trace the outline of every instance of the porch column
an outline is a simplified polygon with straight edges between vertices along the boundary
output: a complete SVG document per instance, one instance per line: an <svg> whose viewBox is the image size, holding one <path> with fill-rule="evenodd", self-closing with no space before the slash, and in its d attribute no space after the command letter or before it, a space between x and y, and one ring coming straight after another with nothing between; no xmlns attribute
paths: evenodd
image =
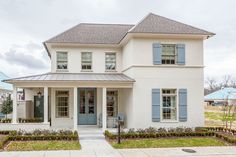
<svg viewBox="0 0 236 157"><path fill-rule="evenodd" d="M48 123L48 87L44 87L44 123Z"/></svg>
<svg viewBox="0 0 236 157"><path fill-rule="evenodd" d="M73 119L74 126L73 130L76 131L77 131L77 123L78 125L77 120L77 87L74 87L74 106Z"/></svg>
<svg viewBox="0 0 236 157"><path fill-rule="evenodd" d="M103 133L107 128L107 110L106 105L107 107L107 101L106 96L107 98L106 93L107 95L107 90L104 86L102 90L103 95L102 102L102 125Z"/></svg>
<svg viewBox="0 0 236 157"><path fill-rule="evenodd" d="M12 124L17 124L17 87L13 85L13 105L12 120Z"/></svg>

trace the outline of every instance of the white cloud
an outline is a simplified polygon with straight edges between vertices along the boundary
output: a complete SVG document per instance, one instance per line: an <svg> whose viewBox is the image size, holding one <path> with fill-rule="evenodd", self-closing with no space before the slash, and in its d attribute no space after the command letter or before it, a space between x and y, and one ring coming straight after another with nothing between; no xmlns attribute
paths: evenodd
<svg viewBox="0 0 236 157"><path fill-rule="evenodd" d="M32 0L34 1L26 0L17 1L15 0L5 0L0 2L0 51L0 55L3 56L8 52L12 52L9 54L32 55L40 62L50 62L44 51L41 43L51 37L81 22L110 23L136 23L147 14L151 12L185 23L214 32L217 35L210 39L205 41L205 76L214 76L219 77L225 74L231 74L236 76L236 46L234 46L236 42L236 14L234 14L236 6L236 0L230 0L225 1L221 0L193 0L189 1L183 0L179 0L175 1L171 0L128 0L125 1L117 0ZM5 72L13 76L34 73L36 68L38 72L49 70L49 68L43 68L40 71L37 66L33 67L27 67L27 65L31 65L30 60L20 66L16 66L9 60L0 59L0 66L1 70L7 67ZM34 43L43 49L32 48L28 43ZM20 48L16 49L17 44Z"/></svg>

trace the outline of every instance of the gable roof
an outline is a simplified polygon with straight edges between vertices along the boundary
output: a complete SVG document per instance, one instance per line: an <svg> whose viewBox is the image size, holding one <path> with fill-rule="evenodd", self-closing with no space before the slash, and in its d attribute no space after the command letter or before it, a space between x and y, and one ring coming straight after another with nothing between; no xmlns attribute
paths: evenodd
<svg viewBox="0 0 236 157"><path fill-rule="evenodd" d="M205 100L224 100L228 98L228 99L232 99L236 100L236 89L234 88L229 87L222 89L209 94L204 97Z"/></svg>
<svg viewBox="0 0 236 157"><path fill-rule="evenodd" d="M7 90L13 90L13 89L12 85L4 82L1 82L6 79L9 79L9 77L4 74L4 73L0 71L0 89Z"/></svg>
<svg viewBox="0 0 236 157"><path fill-rule="evenodd" d="M64 32L44 42L44 43L68 43L91 44L119 44L124 37L129 33L142 33L165 34L179 34L202 35L213 35L215 34L201 29L196 28L192 26L181 23L152 13L149 13L145 18L135 25L123 24L101 24L83 23L79 24Z"/></svg>
<svg viewBox="0 0 236 157"><path fill-rule="evenodd" d="M67 43L71 43L90 44L118 44L124 36L125 36L129 29L130 29L135 25L115 24L97 24L85 23L81 23L70 29L46 41L46 43L62 43L60 42Z"/></svg>
<svg viewBox="0 0 236 157"><path fill-rule="evenodd" d="M154 13L149 13L149 14L129 31L129 32L136 33L149 33L168 34L186 34L205 35L214 35L214 33L209 32L192 26L185 24L157 15L153 14Z"/></svg>

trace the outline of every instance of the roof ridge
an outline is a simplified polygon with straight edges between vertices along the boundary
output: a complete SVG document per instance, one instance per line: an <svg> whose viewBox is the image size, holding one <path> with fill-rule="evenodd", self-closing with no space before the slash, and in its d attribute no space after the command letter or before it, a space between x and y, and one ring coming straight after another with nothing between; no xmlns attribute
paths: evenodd
<svg viewBox="0 0 236 157"><path fill-rule="evenodd" d="M52 39L57 37L63 34L64 33L65 33L71 30L72 29L73 29L80 25L82 23L80 23L76 25L67 29L64 31L58 34L43 42L43 44L44 44L49 41L52 40Z"/></svg>
<svg viewBox="0 0 236 157"><path fill-rule="evenodd" d="M207 33L211 33L209 34L215 35L215 33L210 32L200 28L198 28L194 26L181 22L168 18L160 15L155 14L151 12L144 18L146 18L151 15L160 17L167 20L181 24L187 26L191 27L195 29L197 29L203 31Z"/></svg>
<svg viewBox="0 0 236 157"><path fill-rule="evenodd" d="M146 19L150 15L153 14L153 13L150 12L150 13L149 13L141 19L141 20L132 27L130 30L129 29L127 33L133 30L136 26L139 25L141 22L144 21L144 19ZM154 14L155 15L155 14Z"/></svg>
<svg viewBox="0 0 236 157"><path fill-rule="evenodd" d="M116 25L129 26L133 26L136 24L127 24L113 23L115 24L109 23L79 23L81 24L94 25Z"/></svg>

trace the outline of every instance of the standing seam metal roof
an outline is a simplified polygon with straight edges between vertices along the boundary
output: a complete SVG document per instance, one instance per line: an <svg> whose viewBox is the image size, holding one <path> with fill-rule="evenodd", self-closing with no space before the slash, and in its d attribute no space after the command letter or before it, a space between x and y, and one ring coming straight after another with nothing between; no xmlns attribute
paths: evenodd
<svg viewBox="0 0 236 157"><path fill-rule="evenodd" d="M5 82L24 81L107 81L130 82L134 82L135 80L121 73L110 74L98 73L47 73L45 74L35 75L23 77L16 78L4 80Z"/></svg>

